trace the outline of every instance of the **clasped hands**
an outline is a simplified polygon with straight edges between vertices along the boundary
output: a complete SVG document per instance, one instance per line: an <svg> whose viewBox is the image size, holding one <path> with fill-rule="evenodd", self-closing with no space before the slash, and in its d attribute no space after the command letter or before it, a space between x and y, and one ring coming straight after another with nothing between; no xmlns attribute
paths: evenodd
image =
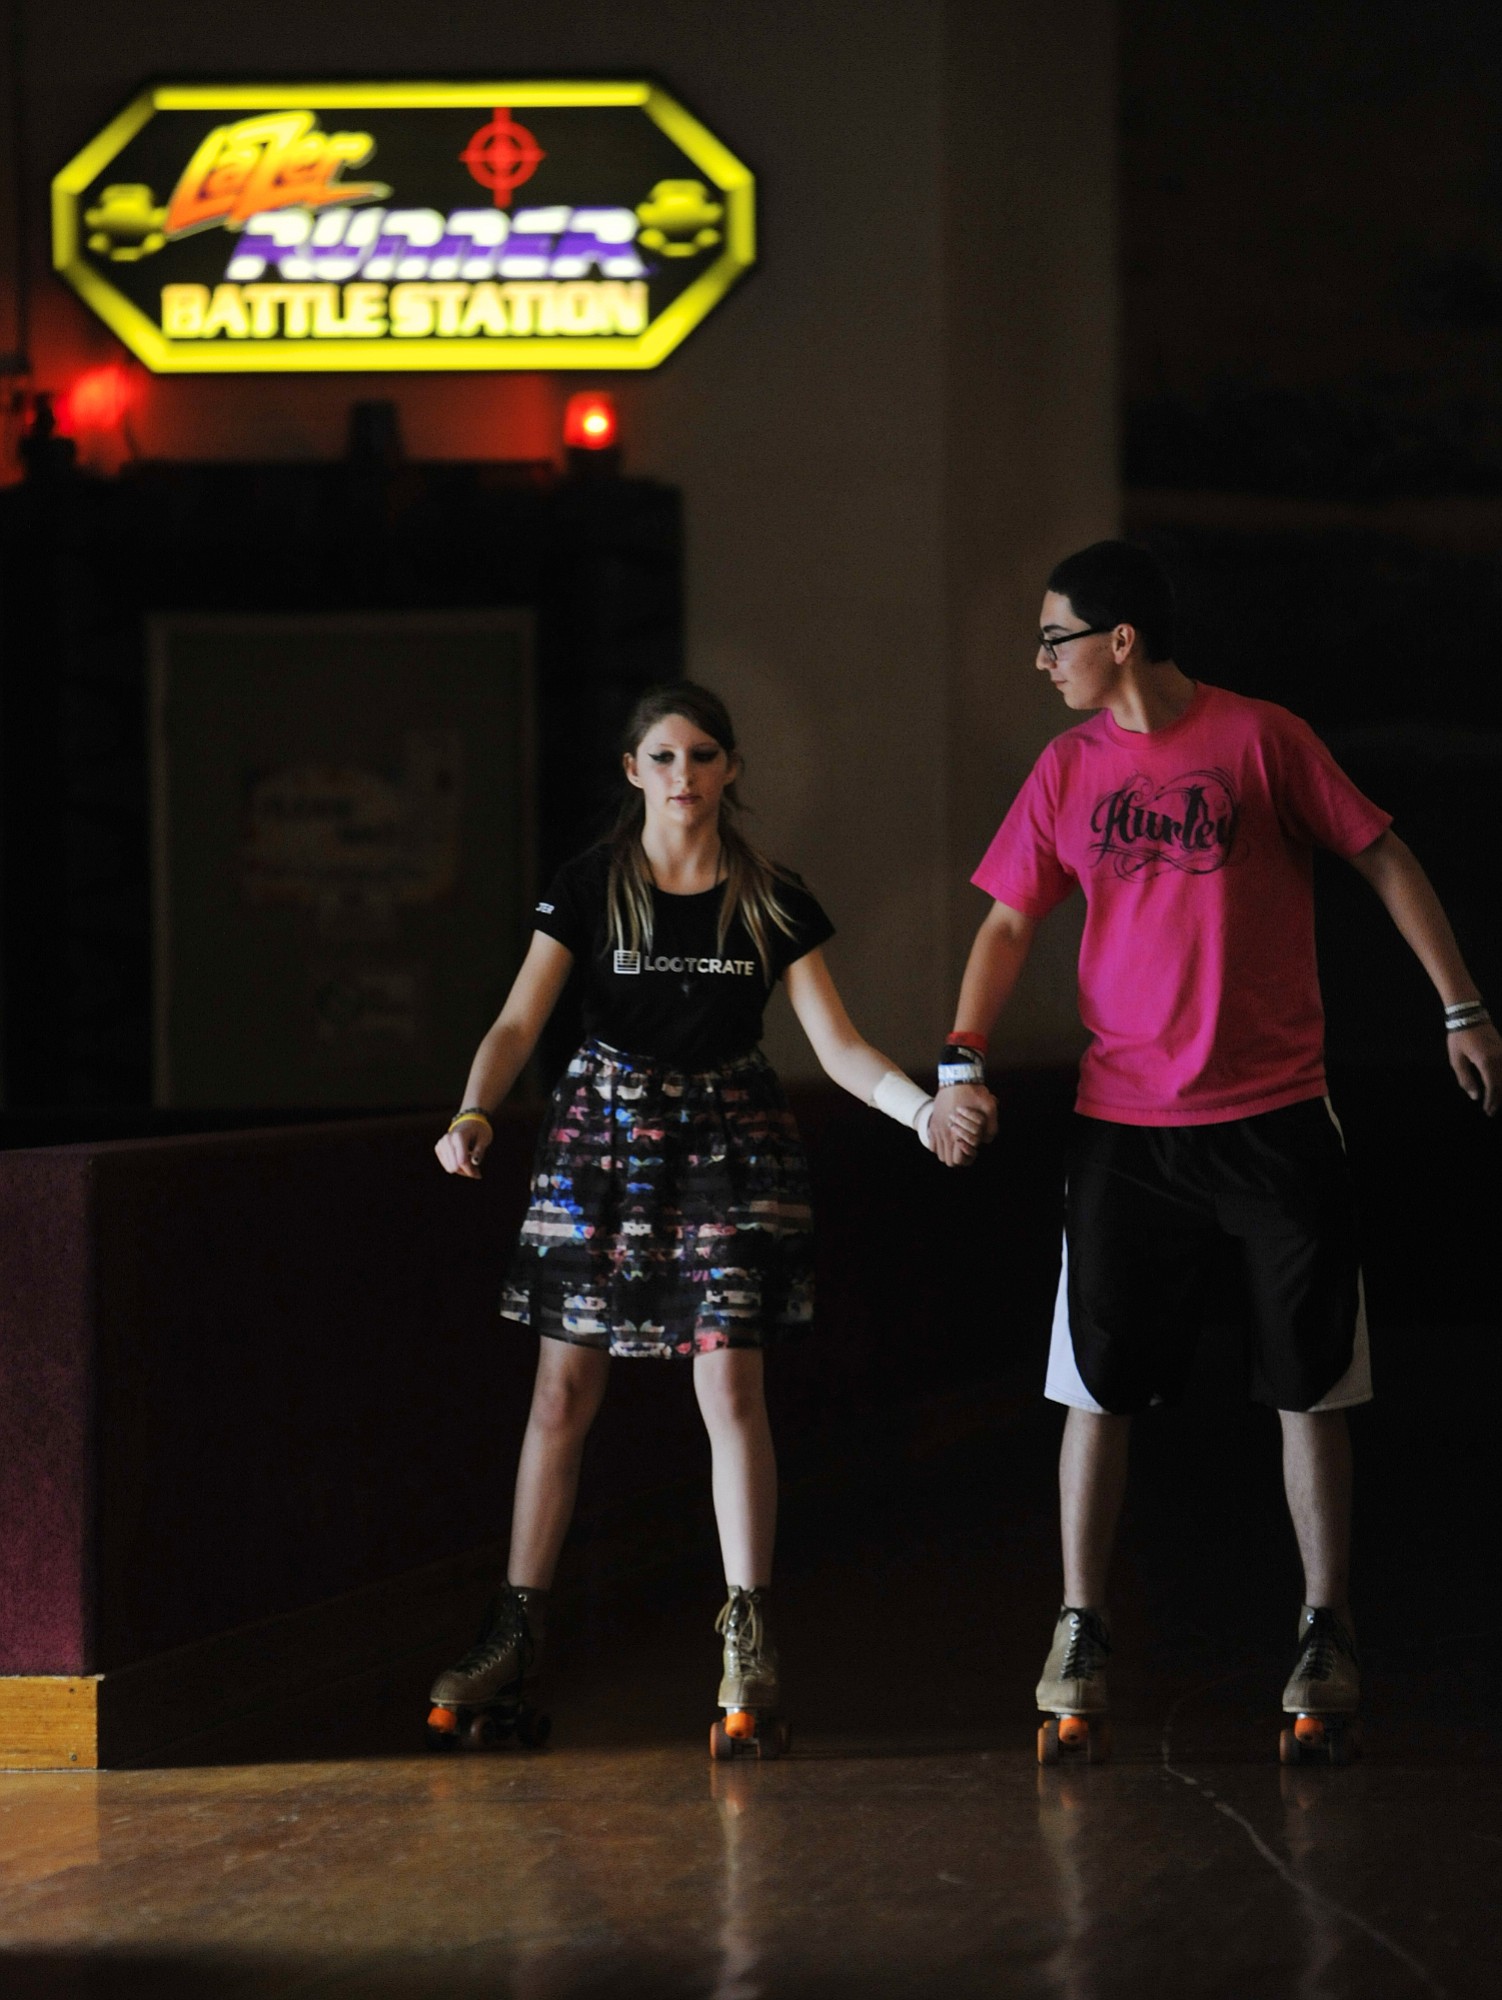
<svg viewBox="0 0 1502 2000"><path fill-rule="evenodd" d="M990 1091L982 1085L965 1083L941 1088L936 1094L929 1130L929 1143L937 1158L947 1166L973 1165L979 1146L994 1139L997 1131L998 1113L996 1101Z"/></svg>

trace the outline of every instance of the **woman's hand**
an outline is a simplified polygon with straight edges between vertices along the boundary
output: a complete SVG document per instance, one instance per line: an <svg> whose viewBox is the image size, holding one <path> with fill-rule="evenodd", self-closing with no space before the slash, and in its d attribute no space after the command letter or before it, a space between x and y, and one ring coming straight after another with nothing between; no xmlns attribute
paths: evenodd
<svg viewBox="0 0 1502 2000"><path fill-rule="evenodd" d="M435 1145L435 1154L447 1173L475 1179L481 1178L481 1164L494 1136L490 1123L477 1119L468 1119L452 1127Z"/></svg>
<svg viewBox="0 0 1502 2000"><path fill-rule="evenodd" d="M973 1164L979 1145L995 1138L997 1128L997 1106L993 1095L980 1083L944 1087L937 1094L930 1129L930 1144L937 1157L947 1166L964 1166Z"/></svg>

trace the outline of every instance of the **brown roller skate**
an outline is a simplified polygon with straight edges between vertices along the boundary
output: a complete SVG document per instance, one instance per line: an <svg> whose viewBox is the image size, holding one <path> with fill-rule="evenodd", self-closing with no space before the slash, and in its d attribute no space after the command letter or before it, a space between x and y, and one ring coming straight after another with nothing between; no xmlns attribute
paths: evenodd
<svg viewBox="0 0 1502 2000"><path fill-rule="evenodd" d="M541 1748L550 1733L551 1719L526 1698L527 1690L535 1689L546 1620L547 1592L507 1583L492 1600L474 1645L454 1666L438 1676L431 1690L427 1734L430 1749L488 1750L513 1737L528 1748Z"/></svg>
<svg viewBox="0 0 1502 2000"><path fill-rule="evenodd" d="M769 1633L766 1616L767 1589L731 1586L729 1597L716 1622L716 1630L724 1637L723 1672L717 1700L725 1715L712 1725L710 1739L711 1757L718 1762L746 1756L768 1760L780 1757L788 1748L791 1733L777 1713L779 1694L777 1654Z"/></svg>
<svg viewBox="0 0 1502 2000"><path fill-rule="evenodd" d="M1037 1732L1037 1756L1039 1764L1094 1763L1108 1759L1111 1748L1105 1669L1111 1649L1109 1618L1102 1608L1062 1606L1043 1673L1035 1692L1036 1705L1049 1716Z"/></svg>
<svg viewBox="0 0 1502 2000"><path fill-rule="evenodd" d="M1299 1656L1282 1696L1283 1711L1291 1719L1280 1732L1280 1762L1285 1765L1312 1763L1346 1765L1361 1754L1359 1661L1352 1633L1331 1609L1306 1605L1301 1608L1297 1634Z"/></svg>

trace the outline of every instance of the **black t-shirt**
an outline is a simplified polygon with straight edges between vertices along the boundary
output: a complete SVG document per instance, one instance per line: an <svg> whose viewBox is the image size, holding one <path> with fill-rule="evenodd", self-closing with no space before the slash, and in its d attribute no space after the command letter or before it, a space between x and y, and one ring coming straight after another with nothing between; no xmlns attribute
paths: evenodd
<svg viewBox="0 0 1502 2000"><path fill-rule="evenodd" d="M750 1051L759 1043L770 986L751 936L739 917L730 927L722 950L717 941L723 886L686 896L652 890L654 921L650 950L616 952L609 936L606 901L610 849L602 843L563 866L535 910L533 925L571 951L580 980L584 1031L621 1051L691 1069L707 1069ZM776 894L794 929L791 937L774 924L768 925L772 978L835 934L826 913L796 878L777 877Z"/></svg>

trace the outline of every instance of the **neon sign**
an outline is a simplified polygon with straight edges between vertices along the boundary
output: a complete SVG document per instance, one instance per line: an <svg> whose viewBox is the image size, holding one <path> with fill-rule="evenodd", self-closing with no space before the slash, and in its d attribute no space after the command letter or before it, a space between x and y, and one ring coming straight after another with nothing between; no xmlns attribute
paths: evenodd
<svg viewBox="0 0 1502 2000"><path fill-rule="evenodd" d="M653 83L498 83L474 85L162 86L142 92L53 182L53 265L138 358L156 372L652 368L677 347L756 260L753 176L697 119Z"/></svg>

